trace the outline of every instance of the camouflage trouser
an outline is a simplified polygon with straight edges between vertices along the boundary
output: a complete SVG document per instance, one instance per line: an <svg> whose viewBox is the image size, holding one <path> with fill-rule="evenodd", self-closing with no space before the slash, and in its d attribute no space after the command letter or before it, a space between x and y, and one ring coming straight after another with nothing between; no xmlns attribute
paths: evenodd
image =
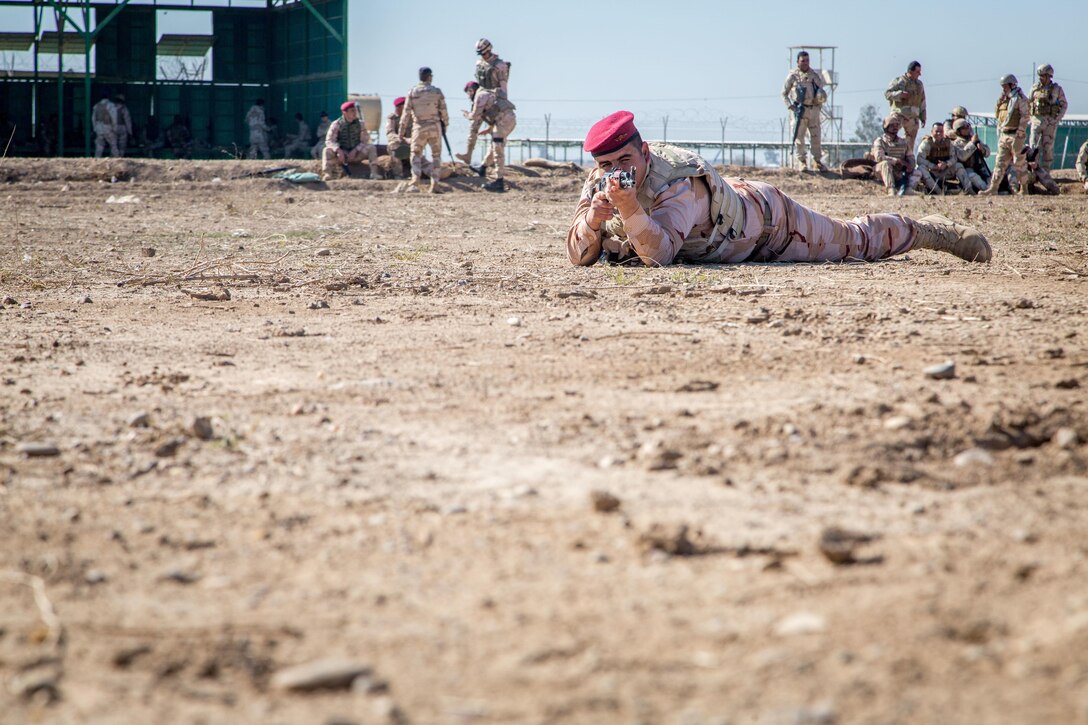
<svg viewBox="0 0 1088 725"><path fill-rule="evenodd" d="M820 106L813 106L806 107L799 121L794 114L792 126L795 132L795 157L798 164L802 166L806 165L807 159L805 148L805 137L806 131L809 136L814 166L820 163L822 158L821 137L821 115Z"/></svg>
<svg viewBox="0 0 1088 725"><path fill-rule="evenodd" d="M325 142L323 138L316 143L315 143L311 149L311 156L313 159L317 159L322 156L323 149L325 148Z"/></svg>
<svg viewBox="0 0 1088 725"><path fill-rule="evenodd" d="M918 135L920 127L920 119L916 116L910 116L900 115L901 121L901 127L908 144L911 154L914 154L917 135Z"/></svg>
<svg viewBox="0 0 1088 725"><path fill-rule="evenodd" d="M485 167L495 167L496 178L503 179L505 164L505 142L516 126L516 115L511 111L507 111L500 116L491 131L492 138L489 150L483 161Z"/></svg>
<svg viewBox="0 0 1088 725"><path fill-rule="evenodd" d="M847 221L826 216L800 204L769 184L730 178L725 181L741 196L745 205L746 219L744 230L739 238L722 246L717 261L727 263L752 262L791 262L861 260L874 261L906 252L911 248L917 234L916 226L909 218L896 214L872 214ZM769 211L770 224L767 228L765 211Z"/></svg>
<svg viewBox="0 0 1088 725"><path fill-rule="evenodd" d="M1033 117L1030 130L1030 146L1040 149L1037 159L1040 166L1047 170L1052 169L1056 133L1058 126L1058 119L1053 117L1039 118Z"/></svg>
<svg viewBox="0 0 1088 725"><path fill-rule="evenodd" d="M963 186L965 191L971 190L977 192L986 188L987 184L977 172L965 168L965 176L967 180L967 184Z"/></svg>
<svg viewBox="0 0 1088 725"><path fill-rule="evenodd" d="M103 124L94 124L95 136L95 158L102 158L105 146L108 144L110 148L110 154L115 157L119 156L117 137L116 131L111 125Z"/></svg>
<svg viewBox="0 0 1088 725"><path fill-rule="evenodd" d="M875 171L887 189L895 189L897 172L895 168L887 161L881 161L876 164ZM907 189L914 189L918 183L921 175L917 166L912 172L907 182Z"/></svg>
<svg viewBox="0 0 1088 725"><path fill-rule="evenodd" d="M1057 195L1061 192L1057 184L1052 178L1049 172L1044 168L1038 166L1033 170L1029 170L1026 178L1031 182L1038 181L1049 193Z"/></svg>
<svg viewBox="0 0 1088 725"><path fill-rule="evenodd" d="M309 145L305 139L300 138L296 138L284 146L284 158L288 158L295 153L301 153L307 151L309 147Z"/></svg>
<svg viewBox="0 0 1088 725"><path fill-rule="evenodd" d="M127 148L129 134L125 128L121 128L116 131L118 154L120 156L125 156Z"/></svg>
<svg viewBox="0 0 1088 725"><path fill-rule="evenodd" d="M1022 152L1025 142L1025 135L1020 132L1013 134L1001 131L998 136L998 147L992 175L989 188L996 192L1010 165L1014 167L1017 180L1023 180L1027 178L1027 164L1026 157Z"/></svg>
<svg viewBox="0 0 1088 725"><path fill-rule="evenodd" d="M370 175L372 179L381 177L377 165L377 149L373 144L369 144L364 147L355 149L346 153L346 164L360 164L365 157L369 161ZM322 162L322 172L323 178L330 179L340 178L345 174L337 154L337 150L329 147L324 148Z"/></svg>
<svg viewBox="0 0 1088 725"><path fill-rule="evenodd" d="M953 178L957 180L961 188L966 192L969 184L964 167L957 162L952 162L942 171L937 171L936 168L928 169L920 165L917 170L921 180L929 191L937 191L941 183Z"/></svg>
<svg viewBox="0 0 1088 725"><path fill-rule="evenodd" d="M411 166L413 178L418 178L422 175L424 158L423 153L426 146L430 145L432 169L432 180L436 180L434 175L439 173L441 169L441 147L442 141L440 125L436 122L426 123L417 122L414 127L411 139Z"/></svg>
<svg viewBox="0 0 1088 725"><path fill-rule="evenodd" d="M259 153L263 159L270 159L267 133L264 129L257 127L250 127L250 147L248 153L248 159L256 159Z"/></svg>

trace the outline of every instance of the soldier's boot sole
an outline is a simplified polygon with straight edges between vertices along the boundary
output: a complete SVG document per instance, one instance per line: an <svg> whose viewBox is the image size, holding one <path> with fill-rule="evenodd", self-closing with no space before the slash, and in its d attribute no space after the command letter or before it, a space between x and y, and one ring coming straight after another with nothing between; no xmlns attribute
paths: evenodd
<svg viewBox="0 0 1088 725"><path fill-rule="evenodd" d="M992 249L987 239L975 228L954 223L946 217L934 214L923 217L915 222L917 232L912 248L946 252L970 262L989 262L992 257Z"/></svg>

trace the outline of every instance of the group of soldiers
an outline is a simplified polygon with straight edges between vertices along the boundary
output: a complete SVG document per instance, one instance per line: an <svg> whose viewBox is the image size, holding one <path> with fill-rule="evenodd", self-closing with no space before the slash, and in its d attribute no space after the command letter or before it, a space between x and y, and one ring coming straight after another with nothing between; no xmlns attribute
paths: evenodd
<svg viewBox="0 0 1088 725"><path fill-rule="evenodd" d="M994 112L999 136L992 174L985 160L992 154L969 123L967 110L960 105L952 109L949 119L932 125L915 152L917 138L927 124L926 97L920 61L910 61L905 72L891 81L884 93L891 111L883 120L883 134L873 141L870 157L876 174L891 195L913 194L920 184L927 193L944 193L950 181L955 181L963 193L989 195L1005 189L1022 194L1030 194L1036 181L1050 194L1060 192L1050 173L1057 127L1069 107L1063 88L1054 81L1054 68L1047 63L1038 68L1038 80L1026 95L1013 74L1000 78L1001 91ZM821 107L827 99L822 76L811 68L808 52L802 51L797 55L797 66L788 73L782 91L783 100L794 115L793 125L796 163L802 168L825 171L820 144ZM1088 192L1088 141L1078 153L1077 173ZM811 149L811 165L805 150L806 133Z"/></svg>
<svg viewBox="0 0 1088 725"><path fill-rule="evenodd" d="M405 96L394 99L394 110L386 119L387 152L392 177L401 177L408 173L411 177L404 190L423 190L434 192L441 177L442 145L450 119L443 91L433 84L434 74L430 67L421 67L418 72L419 81ZM472 104L471 110L463 113L470 123L466 152L454 156L471 165L473 151L480 135L491 135L490 149L479 167L472 167L485 179L492 171L495 177L482 188L496 192L504 192L505 142L516 125L515 105L507 99L510 64L500 58L485 37L476 42L475 79L464 86L464 92ZM354 103L347 101L341 107L342 116L329 126L324 138L324 151L322 157L322 177L328 181L350 172L350 165L367 160L371 178L382 178L377 163L379 148L371 142L369 133ZM429 160L423 154L428 148L431 154ZM425 176L429 183L422 184Z"/></svg>

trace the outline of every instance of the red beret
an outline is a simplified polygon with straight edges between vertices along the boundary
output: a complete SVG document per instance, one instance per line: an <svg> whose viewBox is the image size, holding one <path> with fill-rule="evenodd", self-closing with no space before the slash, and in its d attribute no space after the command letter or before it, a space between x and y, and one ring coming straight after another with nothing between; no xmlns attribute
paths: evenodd
<svg viewBox="0 0 1088 725"><path fill-rule="evenodd" d="M394 106L399 106L404 104L406 100L405 97L401 96L403 97L398 97L394 99L393 104L394 102Z"/></svg>
<svg viewBox="0 0 1088 725"><path fill-rule="evenodd" d="M340 107L340 111L346 111L355 107L355 101L347 101L342 103Z"/></svg>
<svg viewBox="0 0 1088 725"><path fill-rule="evenodd" d="M598 155L610 153L618 149L628 142L634 135L638 133L633 121L634 117L630 111L617 111L594 124L589 131L585 140L585 150L592 155Z"/></svg>

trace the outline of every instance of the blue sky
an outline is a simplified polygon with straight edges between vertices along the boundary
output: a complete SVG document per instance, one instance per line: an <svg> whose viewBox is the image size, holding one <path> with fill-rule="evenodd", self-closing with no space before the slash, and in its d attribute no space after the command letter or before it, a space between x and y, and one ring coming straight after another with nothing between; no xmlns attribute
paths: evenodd
<svg viewBox="0 0 1088 725"><path fill-rule="evenodd" d="M646 136L660 137L663 117L669 115L669 138L719 139L721 117L728 117L727 140L778 140L785 111L779 96L784 76L793 64L787 48L803 44L837 46L835 64L840 80L835 102L843 107L845 138L852 136L860 107L871 102L884 112L883 88L914 59L922 61L931 119L944 118L955 104L973 111L991 111L1000 89L996 79L1012 71L1029 88L1036 64L1051 63L1070 100L1070 113L1088 113L1088 65L1081 60L1088 23L1088 1L1056 0L1037 6L1005 0L987 3L776 2L751 3L684 0L621 3L572 1L480 3L457 0L415 0L411 4L349 0L351 36L349 85L352 91L380 93L385 105L412 86L418 66L430 64L453 109L467 107L460 89L473 73L475 40L488 36L499 55L513 63L509 94L518 107L519 128L513 136L543 134L545 113L552 116L551 136L581 138L591 122L621 107L633 111Z"/></svg>

